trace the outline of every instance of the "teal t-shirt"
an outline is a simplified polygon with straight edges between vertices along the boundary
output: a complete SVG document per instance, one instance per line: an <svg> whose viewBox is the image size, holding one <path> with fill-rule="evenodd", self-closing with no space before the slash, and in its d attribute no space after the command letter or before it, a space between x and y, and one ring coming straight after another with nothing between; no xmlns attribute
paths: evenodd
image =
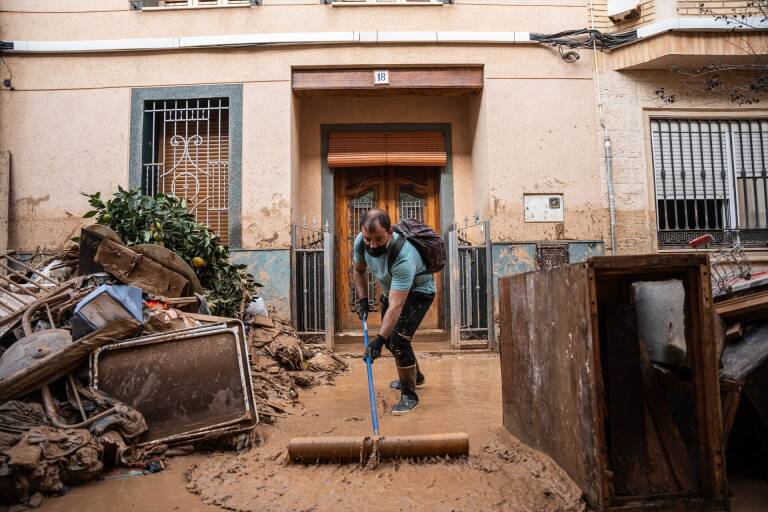
<svg viewBox="0 0 768 512"><path fill-rule="evenodd" d="M353 257L356 264L363 263L360 257L361 251L364 256L365 263L376 279L380 282L383 295L388 296L390 289L397 291L406 291L411 290L427 294L437 293L433 274L416 275L427 270L419 251L407 240L392 265L391 273L388 268L389 249L384 255L377 257L372 256L364 250L362 233L358 233L354 243ZM393 232L393 239L389 247L391 248L394 241L400 236Z"/></svg>

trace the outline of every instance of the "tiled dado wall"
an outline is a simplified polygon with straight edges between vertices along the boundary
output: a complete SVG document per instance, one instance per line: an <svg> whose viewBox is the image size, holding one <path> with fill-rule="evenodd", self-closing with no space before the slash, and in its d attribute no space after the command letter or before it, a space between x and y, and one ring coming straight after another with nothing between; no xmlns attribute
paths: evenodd
<svg viewBox="0 0 768 512"><path fill-rule="evenodd" d="M259 283L263 285L258 291L267 304L276 307L281 316L290 317L290 292L291 274L290 249L269 249L259 250L239 249L230 251L232 263L245 264ZM492 245L494 281L494 289L496 292L498 277L537 270L537 242L499 242ZM600 241L570 241L562 243L568 247L568 259L571 264L586 261L589 257L604 255L604 243Z"/></svg>

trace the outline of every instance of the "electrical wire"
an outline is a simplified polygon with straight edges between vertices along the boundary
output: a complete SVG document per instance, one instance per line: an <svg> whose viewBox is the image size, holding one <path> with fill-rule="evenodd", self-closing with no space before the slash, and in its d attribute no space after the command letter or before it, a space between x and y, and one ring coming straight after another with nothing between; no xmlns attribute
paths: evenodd
<svg viewBox="0 0 768 512"><path fill-rule="evenodd" d="M553 34L530 33L530 40L556 47L579 48L598 48L602 50L608 50L630 42L636 40L638 37L636 30L612 34L606 34L594 29L580 29L576 30L568 30Z"/></svg>
<svg viewBox="0 0 768 512"><path fill-rule="evenodd" d="M5 60L1 54L0 56L0 62L2 62L2 63L8 71L9 75L9 80L12 80L13 76L13 74L11 68L10 68Z"/></svg>

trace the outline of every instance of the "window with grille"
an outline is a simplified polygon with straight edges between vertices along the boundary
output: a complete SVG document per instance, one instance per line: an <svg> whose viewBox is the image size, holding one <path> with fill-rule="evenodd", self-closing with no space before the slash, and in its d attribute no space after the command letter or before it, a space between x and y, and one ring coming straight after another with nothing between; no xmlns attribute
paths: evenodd
<svg viewBox="0 0 768 512"><path fill-rule="evenodd" d="M765 246L768 238L768 180L766 163L768 159L768 119L717 120L659 119L651 121L651 135L659 246L663 248L687 247L688 241L704 234L711 234L717 243L730 244L738 240L744 245Z"/></svg>
<svg viewBox="0 0 768 512"><path fill-rule="evenodd" d="M236 7L256 5L256 2L252 0L139 0L139 5L141 9L156 9L183 8L206 7Z"/></svg>
<svg viewBox="0 0 768 512"><path fill-rule="evenodd" d="M440 5L453 3L453 0L325 0L324 3L328 3L336 7L345 6L349 6L372 5L376 6L389 5Z"/></svg>
<svg viewBox="0 0 768 512"><path fill-rule="evenodd" d="M153 100L144 102L144 139L141 189L147 194L167 193L186 200L188 208L198 221L206 224L221 237L222 243L228 246L229 196L229 168L230 162L229 139L229 98L206 98L179 100Z"/></svg>

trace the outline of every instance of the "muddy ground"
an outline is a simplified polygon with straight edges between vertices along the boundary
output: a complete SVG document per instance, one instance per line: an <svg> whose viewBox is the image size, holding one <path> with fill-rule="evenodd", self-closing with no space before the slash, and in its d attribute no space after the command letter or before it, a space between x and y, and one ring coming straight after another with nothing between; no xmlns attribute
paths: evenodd
<svg viewBox="0 0 768 512"><path fill-rule="evenodd" d="M433 357L420 360L427 384L420 388L421 404L415 412L406 416L395 417L388 413L400 394L389 389L388 384L395 374L393 359L378 360L374 367L382 434L420 434L462 431L470 433L471 454L468 460L384 463L372 470L355 465L327 465L306 467L286 464L285 449L291 436L364 435L371 433L364 366L359 359L353 361L350 373L339 379L334 387L316 387L302 395L303 410L265 431L266 442L261 448L235 457L224 454L215 455L191 468L189 489L200 495L204 502L239 511L328 510L526 510L547 511L582 510L584 506L578 489L556 465L519 444L501 429L499 357L487 354Z"/></svg>
<svg viewBox="0 0 768 512"><path fill-rule="evenodd" d="M371 432L364 367L360 359L351 359L351 371L338 379L336 386L321 386L301 393L302 406L273 426L258 429L265 443L244 454L220 453L169 459L169 469L154 475L92 483L74 490L64 497L45 502L42 512L78 511L151 512L159 511L214 512L222 508L239 511L448 510L582 511L586 509L577 487L554 462L520 444L501 427L501 397L498 356L489 354L423 356L420 363L428 381L420 390L422 402L417 411L401 418L387 414L399 394L387 388L396 371L391 357L377 361L374 368L383 434L410 434L467 431L471 438L471 454L467 460L448 462L444 461L385 463L373 469L352 465L328 465L307 467L287 464L284 456L288 441L292 436L341 435L364 435ZM760 493L734 497L733 510L757 511L765 495Z"/></svg>

